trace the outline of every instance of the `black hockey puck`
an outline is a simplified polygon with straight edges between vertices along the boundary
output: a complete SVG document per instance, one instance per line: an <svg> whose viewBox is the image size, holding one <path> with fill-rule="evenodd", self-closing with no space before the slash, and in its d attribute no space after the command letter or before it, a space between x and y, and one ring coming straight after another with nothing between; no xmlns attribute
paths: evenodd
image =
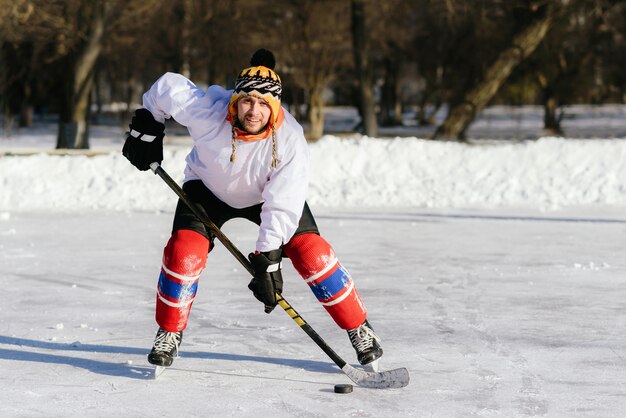
<svg viewBox="0 0 626 418"><path fill-rule="evenodd" d="M334 392L337 393L352 393L353 391L353 386L349 384L338 384L334 386Z"/></svg>

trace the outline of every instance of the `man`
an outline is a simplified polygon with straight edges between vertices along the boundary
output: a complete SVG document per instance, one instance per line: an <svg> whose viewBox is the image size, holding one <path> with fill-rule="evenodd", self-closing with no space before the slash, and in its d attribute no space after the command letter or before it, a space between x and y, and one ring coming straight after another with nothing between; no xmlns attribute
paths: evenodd
<svg viewBox="0 0 626 418"><path fill-rule="evenodd" d="M270 313L278 303L274 295L282 293L281 259L287 256L321 303L338 325L347 331L361 365L370 364L382 356L379 340L366 319L366 310L347 271L338 261L332 248L320 235L313 216L305 200L309 179L309 154L302 128L281 105L281 80L274 70L275 60L271 51L260 49L251 57L251 66L240 73L233 91L228 91L219 86L210 86L205 92L180 74L166 73L143 96L143 108L137 110L130 124L123 150L124 156L140 170L148 170L150 163L163 161L164 120L171 117L188 128L194 146L187 156L183 189L218 227L234 217L245 218L259 225L259 233L254 252L248 256L256 274L248 286L256 298L264 304L266 313ZM151 364L169 367L178 351L196 293L198 282L214 243L214 237L184 203L179 201L175 212L172 234L164 250L162 268L158 281L156 307L156 321L159 327L152 350L147 358Z"/></svg>

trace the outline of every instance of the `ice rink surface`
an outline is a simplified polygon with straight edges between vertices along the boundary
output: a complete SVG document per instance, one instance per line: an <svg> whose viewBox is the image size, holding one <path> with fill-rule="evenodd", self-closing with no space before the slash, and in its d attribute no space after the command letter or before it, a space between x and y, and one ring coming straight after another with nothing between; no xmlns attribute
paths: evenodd
<svg viewBox="0 0 626 418"><path fill-rule="evenodd" d="M0 382L0 415L10 417L120 416L135 417L177 416L334 417L457 417L480 416L507 417L619 417L626 408L626 290L626 211L615 209L555 211L383 209L355 211L313 208L321 230L353 277L384 347L383 368L407 367L412 375L408 388L378 391L356 387L351 394L333 394L333 385L351 382L279 307L268 316L246 287L250 277L220 245L210 254L184 338L181 356L158 380L152 380L146 358L157 328L154 319L155 288L164 246L171 227L172 213L85 211L78 213L4 212L0 218ZM345 332L337 328L287 261L283 295L340 356L355 366L356 359ZM253 248L257 227L242 221L226 223L224 231L245 255Z"/></svg>

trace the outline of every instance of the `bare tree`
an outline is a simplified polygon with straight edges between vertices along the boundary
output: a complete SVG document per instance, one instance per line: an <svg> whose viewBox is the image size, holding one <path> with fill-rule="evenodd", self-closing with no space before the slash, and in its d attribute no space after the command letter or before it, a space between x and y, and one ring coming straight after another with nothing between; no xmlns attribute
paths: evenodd
<svg viewBox="0 0 626 418"><path fill-rule="evenodd" d="M76 28L84 37L82 42L74 47L73 53L67 55L69 67L68 76L66 80L66 94L63 111L61 112L57 140L57 148L89 148L88 120L90 101L90 96L94 80L94 71L96 63L102 49L107 24L113 14L114 6L109 2L98 2L90 8L79 7L68 10L68 12L77 12L78 17L74 22Z"/></svg>
<svg viewBox="0 0 626 418"><path fill-rule="evenodd" d="M613 7L609 9L610 13L604 13L604 17L602 21L602 29L607 31L607 36L600 42L596 43L596 50L602 71L602 84L596 83L594 90L598 90L597 99L604 98L622 103L626 103L626 73L623 68L626 68L626 1L621 1ZM607 0L608 3L614 3Z"/></svg>
<svg viewBox="0 0 626 418"><path fill-rule="evenodd" d="M412 24L414 35L413 45L405 51L407 57L416 62L417 72L415 76L420 82L421 88L416 98L417 109L416 120L421 125L434 125L436 112L446 103L453 103L459 100L458 96L468 89L475 81L479 72L483 70L484 62L488 61L498 39L506 38L509 34L510 19L502 17L506 12L507 7L496 0L488 0L481 2L469 2L462 0L417 0L413 3L415 19ZM497 29L498 37L490 36ZM497 25L499 21L506 21L506 24Z"/></svg>
<svg viewBox="0 0 626 418"><path fill-rule="evenodd" d="M169 38L163 31L180 32L179 25L175 24L164 25L163 22L175 22L180 17L175 15L172 3L166 0L144 0L127 3L109 23L107 34L97 65L100 87L105 90L97 94L108 96L107 100L125 103L125 109L119 113L120 121L125 125L135 107L140 101L143 90L165 71L172 71L170 56L164 56L164 51L176 50L163 40Z"/></svg>
<svg viewBox="0 0 626 418"><path fill-rule="evenodd" d="M309 107L307 114L309 127L308 138L314 140L320 138L324 131L324 91L335 78L341 68L347 66L350 60L349 31L349 5L346 1L326 0L292 0L285 3L285 14L275 22L280 29L281 42L275 44L284 59L278 61L283 63L280 73L285 82L301 86L306 90Z"/></svg>
<svg viewBox="0 0 626 418"><path fill-rule="evenodd" d="M194 5L194 10L192 22L193 31L191 36L193 65L199 76L209 84L219 84L229 87L233 85L238 71L245 65L254 51L258 47L270 47L273 42L268 45L266 37L250 37L248 30L247 22L265 19L268 14L266 2L255 0L244 1L240 0L233 0L226 2L219 0L209 0L199 1L195 0ZM273 38L270 32L268 38Z"/></svg>
<svg viewBox="0 0 626 418"><path fill-rule="evenodd" d="M139 31L142 27L136 22L141 22L143 14L150 15L150 7L159 4L157 0L145 2L124 2L120 0L103 0L92 2L85 2L78 0L59 1L62 8L63 29L57 37L56 46L59 58L56 64L64 67L62 82L63 93L60 104L59 126L57 138L57 148L89 148L89 135L88 131L90 106L90 97L92 90L97 62L105 48L106 42L113 28L125 21L132 29L136 30L135 37L144 36ZM132 62L138 62L135 56ZM47 7L55 3L49 2Z"/></svg>
<svg viewBox="0 0 626 418"><path fill-rule="evenodd" d="M33 2L28 0L0 0L0 104L5 110L7 128L10 130L13 123L14 115L20 113L19 126L31 126L33 114L33 102L37 84L50 77L37 71L43 61L49 57L47 50L50 38L54 35L56 27L54 23L49 25L50 16L38 12Z"/></svg>
<svg viewBox="0 0 626 418"><path fill-rule="evenodd" d="M508 46L499 53L495 61L491 63L478 83L464 94L462 102L452 107L444 123L437 128L433 138L452 138L463 139L467 129L479 111L483 109L495 95L514 69L535 50L546 34L552 22L554 6L550 3L531 3L529 7L533 12L527 24L520 29L515 35Z"/></svg>
<svg viewBox="0 0 626 418"><path fill-rule="evenodd" d="M595 44L600 41L599 24L603 14L602 8L589 8L587 3L583 7L579 8L555 21L552 29L538 48L536 54L531 58L533 73L541 92L540 99L544 109L544 133L548 135L563 135L561 120L564 114L558 111L561 106L572 102L584 91L590 91L590 83L593 79L593 70L595 58Z"/></svg>
<svg viewBox="0 0 626 418"><path fill-rule="evenodd" d="M366 31L366 18L365 16L366 0L351 0L352 36L353 50L355 65L355 71L357 82L359 112L362 118L362 124L364 133L369 136L376 136L378 131L378 126L376 118L375 101L373 87L374 81L372 65L368 53L368 37Z"/></svg>
<svg viewBox="0 0 626 418"><path fill-rule="evenodd" d="M416 35L417 23L421 12L413 1L399 0L388 0L383 2L375 2L369 1L364 4L364 32L363 37L367 47L359 54L366 54L369 65L367 71L371 74L369 90L377 90L381 93L374 96L375 102L379 104L374 109L381 125L402 125L401 83L409 63L414 60L414 54L410 53L413 47L412 42Z"/></svg>

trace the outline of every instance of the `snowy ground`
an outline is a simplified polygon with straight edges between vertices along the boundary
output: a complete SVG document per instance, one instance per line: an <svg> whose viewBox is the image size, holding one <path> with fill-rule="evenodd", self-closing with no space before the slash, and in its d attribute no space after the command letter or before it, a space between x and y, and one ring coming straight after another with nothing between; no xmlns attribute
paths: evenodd
<svg viewBox="0 0 626 418"><path fill-rule="evenodd" d="M351 382L280 308L268 316L247 289L248 275L221 246L211 253L184 339L181 358L158 380L151 380L146 357L155 335L154 299L161 252L169 235L175 198L156 176L135 171L119 154L121 128L94 128L95 156L42 154L54 146L54 131L45 126L0 137L0 257L0 417L130 416L388 417L527 417L619 417L626 408L626 340L624 276L626 269L626 141L602 139L517 141L485 141L479 144L438 143L412 138L351 140L328 136L311 146L313 170L310 201L322 231L353 276L384 346L383 368L408 367L412 380L407 388L390 390L356 389L352 394L334 394L333 385ZM285 297L340 356L355 365L355 355L344 332L336 328L290 265L285 267ZM223 229L244 254L257 238L255 226L235 220ZM180 180L187 138L169 138L164 167Z"/></svg>

